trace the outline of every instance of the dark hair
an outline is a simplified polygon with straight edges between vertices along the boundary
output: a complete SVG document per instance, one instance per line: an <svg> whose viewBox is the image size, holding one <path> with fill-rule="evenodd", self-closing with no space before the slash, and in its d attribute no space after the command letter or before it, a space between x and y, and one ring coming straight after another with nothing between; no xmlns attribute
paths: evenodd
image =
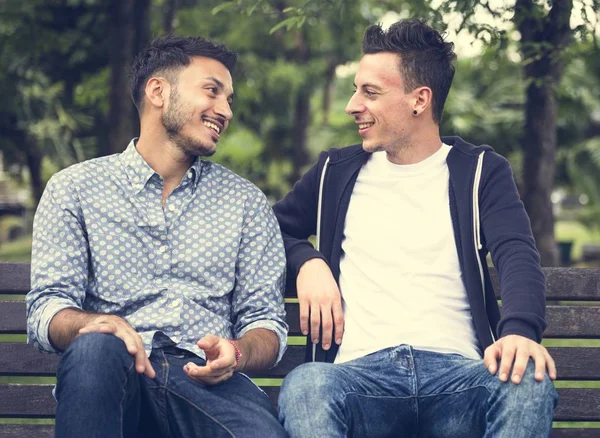
<svg viewBox="0 0 600 438"><path fill-rule="evenodd" d="M420 20L403 20L393 24L386 32L378 25L369 26L364 34L362 48L364 54L374 54L382 52L390 52L400 55L399 69L405 84L405 92L409 92L420 86L428 86L432 91L433 120L439 124L442 116L444 105L450 89L455 71L453 63L456 58L453 43L445 42L443 37L435 30Z"/></svg>
<svg viewBox="0 0 600 438"><path fill-rule="evenodd" d="M216 43L201 37L182 37L170 35L163 35L154 40L134 58L130 72L131 82L130 91L133 102L139 113L143 101L144 91L147 80L153 75L159 72L169 76L169 80L176 81L175 72L191 63L193 57L200 56L214 59L222 63L232 73L237 60L237 53L228 50L223 44Z"/></svg>

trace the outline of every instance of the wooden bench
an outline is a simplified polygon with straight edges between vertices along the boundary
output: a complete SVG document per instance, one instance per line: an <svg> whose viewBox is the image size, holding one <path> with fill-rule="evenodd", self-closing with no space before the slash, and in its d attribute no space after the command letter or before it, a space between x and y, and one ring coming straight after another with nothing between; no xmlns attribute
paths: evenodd
<svg viewBox="0 0 600 438"><path fill-rule="evenodd" d="M555 413L555 427L552 438L583 438L600 437L600 269L549 268L545 271L548 287L548 328L545 334L545 343L556 361L559 375L557 384L560 400ZM55 403L51 393L58 359L56 355L41 354L25 343L25 312L24 295L29 289L29 264L0 263L0 346L0 438L36 437L40 438L53 436L52 420L55 410ZM253 376L276 404L281 379L304 360L304 338L299 335L298 304L291 297L286 303L290 328L290 345L282 361L276 368ZM563 339L578 339L578 346L558 346ZM42 422L47 424L21 424L27 422Z"/></svg>

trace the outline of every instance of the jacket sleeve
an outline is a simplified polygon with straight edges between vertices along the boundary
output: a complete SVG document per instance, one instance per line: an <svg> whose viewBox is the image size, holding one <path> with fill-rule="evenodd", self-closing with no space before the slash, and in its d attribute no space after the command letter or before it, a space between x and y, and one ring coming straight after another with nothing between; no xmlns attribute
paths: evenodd
<svg viewBox="0 0 600 438"><path fill-rule="evenodd" d="M299 270L303 263L312 258L320 258L325 260L322 254L315 249L308 239L311 236L316 234L318 202L318 195L321 173L327 157L327 152L322 152L316 164L312 166L288 194L282 200L275 204L273 208L282 232L287 260L288 280L295 280Z"/></svg>
<svg viewBox="0 0 600 438"><path fill-rule="evenodd" d="M514 334L523 336L541 343L542 334L546 327L545 314L545 278L540 266L540 257L535 245L528 216L520 199L509 163L506 159L494 153L489 153L490 159L486 156L484 160L484 178L480 187L480 198L481 224L484 239L499 275L502 304L502 315L496 331L500 337Z"/></svg>

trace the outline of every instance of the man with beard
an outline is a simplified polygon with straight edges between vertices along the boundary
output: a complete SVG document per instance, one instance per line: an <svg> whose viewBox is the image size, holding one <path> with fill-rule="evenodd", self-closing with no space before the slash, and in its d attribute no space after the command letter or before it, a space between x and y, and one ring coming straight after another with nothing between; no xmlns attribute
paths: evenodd
<svg viewBox="0 0 600 438"><path fill-rule="evenodd" d="M242 373L271 367L281 358L286 344L287 326L285 322L282 288L285 275L285 256L278 226L267 199L255 186L221 166L198 158L213 155L220 137L232 117L231 104L233 93L231 73L237 56L222 45L204 39L167 36L154 41L133 61L131 94L141 119L141 133L123 153L79 163L51 177L35 216L32 261L32 291L27 295L28 340L42 351L63 353L57 375L56 437L211 436L275 437L286 436L266 395Z"/></svg>

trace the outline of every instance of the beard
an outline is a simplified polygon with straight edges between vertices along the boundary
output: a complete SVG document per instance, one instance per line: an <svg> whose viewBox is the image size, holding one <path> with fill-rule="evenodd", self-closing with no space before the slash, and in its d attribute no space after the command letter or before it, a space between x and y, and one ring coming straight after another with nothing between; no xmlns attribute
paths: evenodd
<svg viewBox="0 0 600 438"><path fill-rule="evenodd" d="M182 134L182 128L192 120L192 112L187 113L180 102L178 90L174 87L169 99L169 107L166 113L162 115L162 123L168 137L174 144L178 148L187 155L196 156L212 156L216 151L215 144L208 144L200 139L192 136Z"/></svg>

